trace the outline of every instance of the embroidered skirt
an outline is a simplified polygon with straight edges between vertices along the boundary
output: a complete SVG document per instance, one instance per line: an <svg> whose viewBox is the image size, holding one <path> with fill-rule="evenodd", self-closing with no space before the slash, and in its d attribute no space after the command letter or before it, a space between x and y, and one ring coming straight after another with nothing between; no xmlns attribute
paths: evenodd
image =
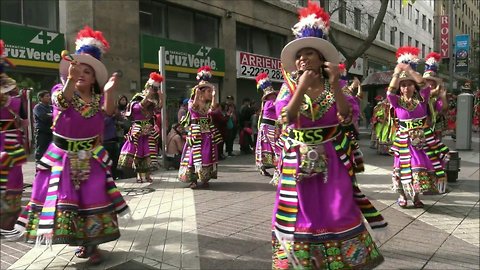
<svg viewBox="0 0 480 270"><path fill-rule="evenodd" d="M74 172L70 167L74 164L67 152L52 143L40 161L39 170L35 178L30 201L17 222L16 229L22 231L26 230L26 241L49 244L96 245L106 242L115 240L120 237L117 215L128 212L128 207L110 175L109 166L111 162L105 149L101 145L90 151L92 156L88 161L89 172L84 180L79 183L72 179Z"/></svg>
<svg viewBox="0 0 480 270"><path fill-rule="evenodd" d="M275 144L275 126L270 124L262 123L260 126L256 144L255 155L257 168L260 169L275 168L277 161L276 162Z"/></svg>

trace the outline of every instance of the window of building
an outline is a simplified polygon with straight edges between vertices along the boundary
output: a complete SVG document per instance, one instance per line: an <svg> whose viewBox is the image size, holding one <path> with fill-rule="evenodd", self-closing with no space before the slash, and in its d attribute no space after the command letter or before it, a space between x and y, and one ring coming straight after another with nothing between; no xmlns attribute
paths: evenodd
<svg viewBox="0 0 480 270"><path fill-rule="evenodd" d="M404 46L404 33L400 31L399 34L399 44L400 48L402 46Z"/></svg>
<svg viewBox="0 0 480 270"><path fill-rule="evenodd" d="M380 29L380 40L385 41L385 23L382 23L382 25Z"/></svg>
<svg viewBox="0 0 480 270"><path fill-rule="evenodd" d="M431 33L432 33L432 20L430 19L428 19L428 32Z"/></svg>
<svg viewBox="0 0 480 270"><path fill-rule="evenodd" d="M361 10L357 8L355 8L354 11L354 28L357 30L361 30Z"/></svg>
<svg viewBox="0 0 480 270"><path fill-rule="evenodd" d="M424 58L426 54L425 49L425 44L422 44L422 50L421 48L422 58Z"/></svg>
<svg viewBox="0 0 480 270"><path fill-rule="evenodd" d="M345 24L346 24L346 1L344 0L340 0L340 5L338 13L339 13L339 22Z"/></svg>
<svg viewBox="0 0 480 270"><path fill-rule="evenodd" d="M139 16L140 22L140 29L141 33L147 34L179 41L198 44L211 47L218 47L219 41L218 42L219 22L218 18L210 15L181 7L165 5L166 4L148 0L140 0L140 12Z"/></svg>
<svg viewBox="0 0 480 270"><path fill-rule="evenodd" d="M399 0L399 13L402 14L403 13L403 9L402 2L404 0Z"/></svg>
<svg viewBox="0 0 480 270"><path fill-rule="evenodd" d="M422 15L422 29L426 30L427 29L426 26L427 22L426 15Z"/></svg>
<svg viewBox="0 0 480 270"><path fill-rule="evenodd" d="M415 40L415 47L418 48L419 48L419 41L417 40Z"/></svg>
<svg viewBox="0 0 480 270"><path fill-rule="evenodd" d="M369 32L373 27L374 21L374 17L372 15L368 15L368 22Z"/></svg>
<svg viewBox="0 0 480 270"><path fill-rule="evenodd" d="M150 34L156 36L162 37L166 37L165 22L165 5L160 3L154 2L150 3L144 2L140 2L140 28L142 33Z"/></svg>
<svg viewBox="0 0 480 270"><path fill-rule="evenodd" d="M330 9L329 8L330 4L330 0L324 0L325 7L324 5L323 9L324 7L324 10L328 12Z"/></svg>
<svg viewBox="0 0 480 270"><path fill-rule="evenodd" d="M415 24L418 25L420 16L419 11L418 9L415 9Z"/></svg>
<svg viewBox="0 0 480 270"><path fill-rule="evenodd" d="M196 13L194 17L195 17L194 30L194 39L195 43L196 43L212 47L216 47L218 43L218 36L216 31L212 31L212 29L218 29L218 19L201 13Z"/></svg>
<svg viewBox="0 0 480 270"><path fill-rule="evenodd" d="M395 32L397 32L393 29L391 29L390 34L390 43L391 45L395 45Z"/></svg>
<svg viewBox="0 0 480 270"><path fill-rule="evenodd" d="M286 42L286 37L282 35L272 32L242 24L237 23L236 33L236 49L240 51L244 51L253 53L263 55L279 58L282 50Z"/></svg>
<svg viewBox="0 0 480 270"><path fill-rule="evenodd" d="M410 21L412 18L412 5L410 4L408 4L407 11L407 16Z"/></svg>
<svg viewBox="0 0 480 270"><path fill-rule="evenodd" d="M412 46L412 37L408 36L407 46L408 44L408 46Z"/></svg>
<svg viewBox="0 0 480 270"><path fill-rule="evenodd" d="M58 31L58 1L44 0L17 0L13 1L0 1L0 15L1 21L9 22L31 26L54 31Z"/></svg>
<svg viewBox="0 0 480 270"><path fill-rule="evenodd" d="M167 19L168 17L168 38L175 40L187 42L194 43L194 27L193 29L194 21L194 16L193 12L187 9L174 7L172 6L168 6Z"/></svg>

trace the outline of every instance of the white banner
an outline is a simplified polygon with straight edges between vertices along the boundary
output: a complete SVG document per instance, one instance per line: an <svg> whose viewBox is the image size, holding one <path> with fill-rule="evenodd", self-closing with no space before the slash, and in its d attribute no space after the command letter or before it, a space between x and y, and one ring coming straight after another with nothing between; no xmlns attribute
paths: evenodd
<svg viewBox="0 0 480 270"><path fill-rule="evenodd" d="M348 73L359 75L363 76L363 71L364 67L363 58L357 58L352 65L348 71ZM340 52L340 61L342 62L346 61L346 59Z"/></svg>
<svg viewBox="0 0 480 270"><path fill-rule="evenodd" d="M283 82L283 78L280 67L281 67L281 63L280 59L266 56L249 53L247 52L237 51L236 56L237 78L241 78L254 79L259 73L264 72L268 74L271 81L278 82Z"/></svg>

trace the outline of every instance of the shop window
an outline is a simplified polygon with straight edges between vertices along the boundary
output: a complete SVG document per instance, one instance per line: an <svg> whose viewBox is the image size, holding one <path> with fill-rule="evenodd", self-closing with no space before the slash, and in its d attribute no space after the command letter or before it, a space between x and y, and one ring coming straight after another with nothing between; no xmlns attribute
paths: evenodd
<svg viewBox="0 0 480 270"><path fill-rule="evenodd" d="M40 28L54 31L58 30L58 0L14 0L12 1L0 1L1 19L2 21L16 23Z"/></svg>

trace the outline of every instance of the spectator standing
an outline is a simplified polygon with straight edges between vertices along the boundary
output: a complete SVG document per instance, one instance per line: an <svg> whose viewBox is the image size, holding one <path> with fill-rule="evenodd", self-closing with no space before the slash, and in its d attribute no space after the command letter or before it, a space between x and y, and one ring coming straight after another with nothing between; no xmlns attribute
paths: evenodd
<svg viewBox="0 0 480 270"><path fill-rule="evenodd" d="M233 96L227 96L226 101L226 113L229 118L227 121L227 125L226 127L227 129L226 134L227 140L225 144L226 146L226 151L229 157L230 156L234 156L233 151L233 144L236 136L237 130L238 118L237 111Z"/></svg>
<svg viewBox="0 0 480 270"><path fill-rule="evenodd" d="M33 110L34 118L34 125L35 147L35 161L38 162L41 158L47 149L52 140L52 132L51 128L52 124L52 118L53 108L51 105L51 96L49 91L43 90L38 93L37 97L39 103L35 105ZM54 88L58 86L57 84Z"/></svg>
<svg viewBox="0 0 480 270"><path fill-rule="evenodd" d="M222 137L223 142L221 142L217 144L218 152L219 157L218 155L219 160L223 160L226 158L224 154L224 141L226 140L227 134L227 122L229 121L229 117L227 116L225 111L226 107L226 103L221 103L223 104L218 105L214 108L213 108L211 113L212 121L214 125L219 131Z"/></svg>

